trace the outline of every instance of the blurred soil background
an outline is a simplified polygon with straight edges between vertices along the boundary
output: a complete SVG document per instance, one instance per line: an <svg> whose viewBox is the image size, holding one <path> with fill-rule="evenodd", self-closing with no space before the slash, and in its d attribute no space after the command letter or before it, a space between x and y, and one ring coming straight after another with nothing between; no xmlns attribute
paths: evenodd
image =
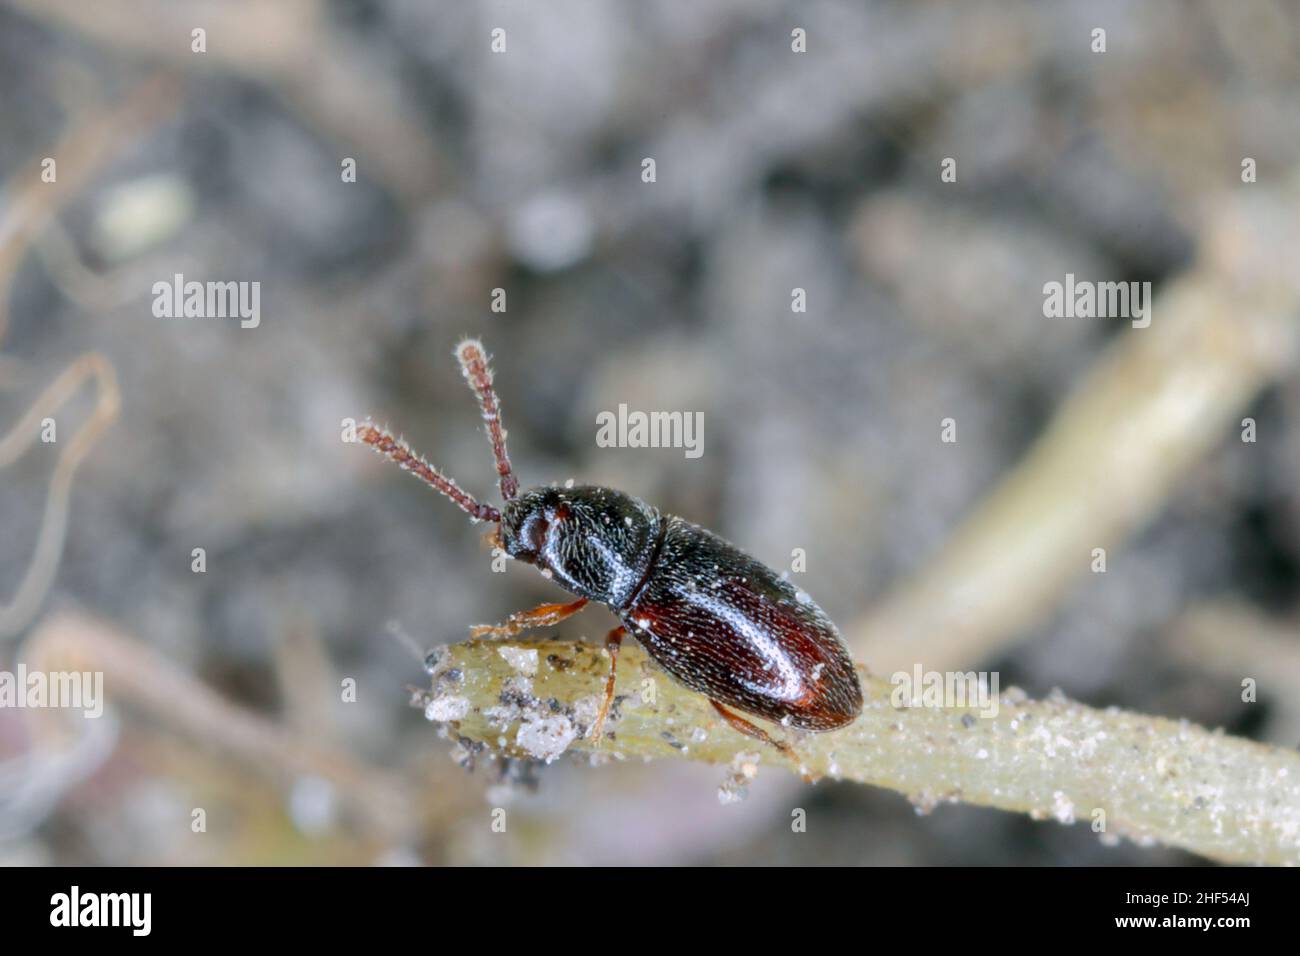
<svg viewBox="0 0 1300 956"><path fill-rule="evenodd" d="M493 575L482 527L369 453L340 441L340 420L374 414L477 495L493 494L489 449L450 350L467 333L492 351L515 466L525 484L569 479L618 487L716 530L779 570L805 549L804 586L873 664L872 611L905 590L1041 437L1099 359L1182 315L1159 297L1182 277L1230 259L1215 210L1249 193L1282 238L1268 247L1293 265L1300 126L1300 8L1285 2L818 3L562 2L6 0L0 6L0 435L52 415L60 440L0 457L0 600L7 602L0 668L56 650L106 671L111 714L95 723L0 710L0 863L274 863L1189 864L1183 852L1102 842L1084 825L1066 827L958 805L923 813L892 792L762 773L744 804L718 805L722 768L685 763L462 767L407 698L424 676L416 653L561 594L528 567ZM986 621L980 656L934 665L1000 671L1002 685L1191 720L1285 747L1299 743L1300 379L1288 331L1206 420L1177 478L1105 544L1108 573L1090 574L1087 547L1029 620ZM1042 286L1065 276L1154 283L1153 330L1112 319L1045 319ZM260 281L262 323L153 317L151 286L173 277ZM704 452L597 448L595 415L619 407L704 412ZM65 546L40 564L60 485L70 480ZM555 630L599 640L613 620L591 609ZM1099 508L1126 498L1137 466L1102 483ZM74 449L75 435L102 420L93 448ZM58 185L39 182L45 156L57 158ZM808 810L808 833L791 834L791 808ZM940 442L940 420L958 419L958 443ZM1258 703L1241 702L1242 678L1259 679ZM495 806L510 808L507 833L490 829ZM1258 183L1241 183L1241 158L1257 160ZM958 159L958 182L939 181L943 158ZM1122 430L1130 408L1120 405L1101 421ZM207 29L207 53L191 52L193 28ZM1256 419L1258 442L1239 440L1245 416ZM807 30L807 53L791 52L792 29ZM791 312L793 288L807 290L807 313ZM656 159L657 182L641 182L642 158ZM1229 342L1239 315L1215 311ZM1107 52L1093 53L1093 28L1107 29ZM193 548L206 549L206 573L191 571ZM506 289L507 311L491 311L492 289ZM356 703L341 701L343 679L356 679Z"/></svg>

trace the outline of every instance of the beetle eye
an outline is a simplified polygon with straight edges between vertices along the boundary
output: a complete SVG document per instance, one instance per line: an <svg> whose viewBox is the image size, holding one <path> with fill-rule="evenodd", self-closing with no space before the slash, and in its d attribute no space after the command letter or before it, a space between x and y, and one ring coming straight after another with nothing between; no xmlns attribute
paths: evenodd
<svg viewBox="0 0 1300 956"><path fill-rule="evenodd" d="M525 539L529 548L532 552L539 553L543 550L549 528L549 523L545 518L539 517L528 523L525 529Z"/></svg>

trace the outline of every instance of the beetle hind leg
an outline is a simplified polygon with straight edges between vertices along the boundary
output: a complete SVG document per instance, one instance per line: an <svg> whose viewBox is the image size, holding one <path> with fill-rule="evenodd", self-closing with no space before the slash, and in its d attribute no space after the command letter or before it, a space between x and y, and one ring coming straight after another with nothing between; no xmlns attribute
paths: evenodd
<svg viewBox="0 0 1300 956"><path fill-rule="evenodd" d="M470 635L475 638L502 638L511 637L530 629L552 626L581 611L589 603L585 597L567 604L545 604L529 610L511 614L505 623L497 625L475 625L470 628Z"/></svg>
<svg viewBox="0 0 1300 956"><path fill-rule="evenodd" d="M709 700L712 706L732 728L744 735L761 741L773 747L789 758L798 760L798 756L790 745L784 742L776 740L759 727L728 710L715 700Z"/></svg>

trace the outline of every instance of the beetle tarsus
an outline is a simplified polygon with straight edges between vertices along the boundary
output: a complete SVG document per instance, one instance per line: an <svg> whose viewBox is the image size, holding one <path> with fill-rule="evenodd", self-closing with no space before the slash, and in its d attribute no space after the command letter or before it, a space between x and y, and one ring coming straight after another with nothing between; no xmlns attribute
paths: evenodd
<svg viewBox="0 0 1300 956"><path fill-rule="evenodd" d="M470 633L473 638L507 638L531 629L552 626L581 611L588 603L587 599L581 598L573 602L566 604L554 603L544 604L530 610L515 613L510 615L505 623L497 625L479 625L471 626Z"/></svg>

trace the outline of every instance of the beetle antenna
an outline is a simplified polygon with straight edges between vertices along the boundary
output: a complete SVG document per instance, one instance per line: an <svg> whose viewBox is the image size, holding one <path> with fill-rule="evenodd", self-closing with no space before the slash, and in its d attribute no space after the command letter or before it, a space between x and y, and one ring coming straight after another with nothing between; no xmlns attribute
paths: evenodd
<svg viewBox="0 0 1300 956"><path fill-rule="evenodd" d="M362 441L370 445L379 453L414 475L453 501L475 521L501 522L500 512L494 507L480 502L461 488L449 477L444 475L412 450L404 440L377 426L368 420L358 427L357 434Z"/></svg>
<svg viewBox="0 0 1300 956"><path fill-rule="evenodd" d="M488 363L488 359L481 342L475 339L465 339L457 348L455 353L467 382L476 394L491 443L499 479L500 489L503 500L510 501L518 495L518 482L513 473L505 445L506 433L502 426L499 405L493 386L493 375Z"/></svg>

